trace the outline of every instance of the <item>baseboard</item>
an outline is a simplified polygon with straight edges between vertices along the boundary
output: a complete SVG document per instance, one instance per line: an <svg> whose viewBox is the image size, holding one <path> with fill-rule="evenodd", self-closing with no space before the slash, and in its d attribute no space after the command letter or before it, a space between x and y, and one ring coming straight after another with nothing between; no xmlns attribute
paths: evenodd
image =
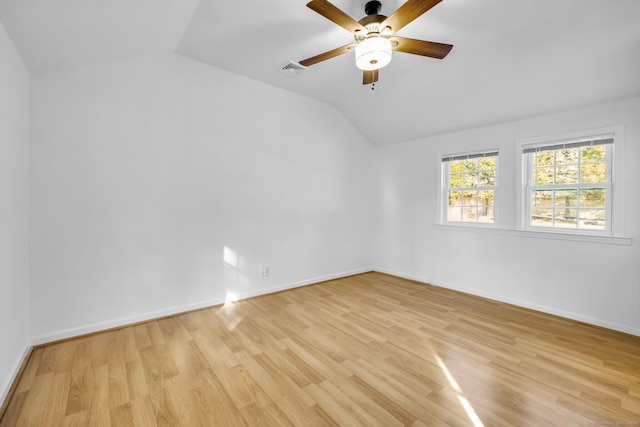
<svg viewBox="0 0 640 427"><path fill-rule="evenodd" d="M375 266L374 271L377 272L382 273L414 281L425 284L432 284L430 280L420 276L417 276L406 273L384 268L376 267Z"/></svg>
<svg viewBox="0 0 640 427"><path fill-rule="evenodd" d="M149 321L169 316L223 304L226 302L225 298L216 298L185 305L170 307L160 310L117 319L105 322L101 322L44 334L33 337L31 342L34 347L81 336ZM279 285L255 290L234 296L235 301L282 291L308 285L364 273L372 271L371 267L362 269L353 270Z"/></svg>
<svg viewBox="0 0 640 427"><path fill-rule="evenodd" d="M9 402L11 399L17 388L22 375L25 369L33 348L34 346L28 345L20 358L14 366L12 370L13 374L9 381L1 392L0 397L0 421L1 421L8 407Z"/></svg>
<svg viewBox="0 0 640 427"><path fill-rule="evenodd" d="M628 326L608 321L558 309L551 307L535 304L526 301L505 297L500 295L484 292L458 285L430 279L383 268L374 268L375 271L419 282L457 291L525 308L561 317L596 326L636 336L640 336L640 329L633 328Z"/></svg>

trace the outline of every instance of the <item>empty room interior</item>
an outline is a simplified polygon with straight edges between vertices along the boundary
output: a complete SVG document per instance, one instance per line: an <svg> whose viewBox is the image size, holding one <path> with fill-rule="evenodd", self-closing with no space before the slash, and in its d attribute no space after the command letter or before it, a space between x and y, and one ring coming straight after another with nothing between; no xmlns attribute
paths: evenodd
<svg viewBox="0 0 640 427"><path fill-rule="evenodd" d="M219 1L211 0L0 0L0 426L175 425L509 426L640 425L640 97L640 3L636 0L489 1L453 0L271 0Z"/></svg>

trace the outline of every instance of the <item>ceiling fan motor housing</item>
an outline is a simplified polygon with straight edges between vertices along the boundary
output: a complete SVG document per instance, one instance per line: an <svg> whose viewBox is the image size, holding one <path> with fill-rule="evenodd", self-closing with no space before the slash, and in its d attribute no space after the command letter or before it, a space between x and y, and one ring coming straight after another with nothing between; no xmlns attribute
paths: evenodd
<svg viewBox="0 0 640 427"><path fill-rule="evenodd" d="M367 33L381 33L384 29L379 26L387 17L383 15L374 14L372 15L368 15L357 22L367 29ZM358 34L355 35L358 36Z"/></svg>
<svg viewBox="0 0 640 427"><path fill-rule="evenodd" d="M376 70L385 66L391 61L391 44L388 38L380 36L383 30L380 25L387 17L379 14L381 7L380 1L373 0L366 3L365 8L367 15L358 22L361 25L366 28L366 32L356 32L355 37L358 44L355 58L358 68L368 71Z"/></svg>
<svg viewBox="0 0 640 427"><path fill-rule="evenodd" d="M365 12L367 15L358 21L359 24L366 28L366 33L364 32L356 31L355 37L358 42L360 42L372 35L381 35L385 29L380 27L380 24L386 20L388 16L381 15L379 14L381 9L381 2L376 0L371 0L366 3L365 8Z"/></svg>

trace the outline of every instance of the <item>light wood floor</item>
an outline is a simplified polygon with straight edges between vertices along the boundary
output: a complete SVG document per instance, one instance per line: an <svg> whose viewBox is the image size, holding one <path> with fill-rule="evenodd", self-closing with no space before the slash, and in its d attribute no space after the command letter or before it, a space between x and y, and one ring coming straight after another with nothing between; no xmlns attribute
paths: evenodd
<svg viewBox="0 0 640 427"><path fill-rule="evenodd" d="M198 311L37 348L33 352L0 426L153 426L157 425L210 426L312 426L317 425L412 426L495 426L640 425L640 338L378 273L369 273Z"/></svg>

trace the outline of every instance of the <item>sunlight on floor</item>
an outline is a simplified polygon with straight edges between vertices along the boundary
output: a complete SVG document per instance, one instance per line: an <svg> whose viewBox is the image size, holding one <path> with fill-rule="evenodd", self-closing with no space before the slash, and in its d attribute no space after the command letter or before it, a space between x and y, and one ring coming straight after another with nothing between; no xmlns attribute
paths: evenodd
<svg viewBox="0 0 640 427"><path fill-rule="evenodd" d="M464 396L462 391L459 385L455 379L452 375L442 359L434 352L434 356L438 364L447 378L447 379L456 392L459 400L467 415L475 427L484 427L484 425L468 400Z"/></svg>
<svg viewBox="0 0 640 427"><path fill-rule="evenodd" d="M220 318L221 322L227 330L232 331L236 328L239 323L243 320L243 316L236 312L238 305L238 295L232 292L227 291L224 304L221 309L216 312L216 315Z"/></svg>

